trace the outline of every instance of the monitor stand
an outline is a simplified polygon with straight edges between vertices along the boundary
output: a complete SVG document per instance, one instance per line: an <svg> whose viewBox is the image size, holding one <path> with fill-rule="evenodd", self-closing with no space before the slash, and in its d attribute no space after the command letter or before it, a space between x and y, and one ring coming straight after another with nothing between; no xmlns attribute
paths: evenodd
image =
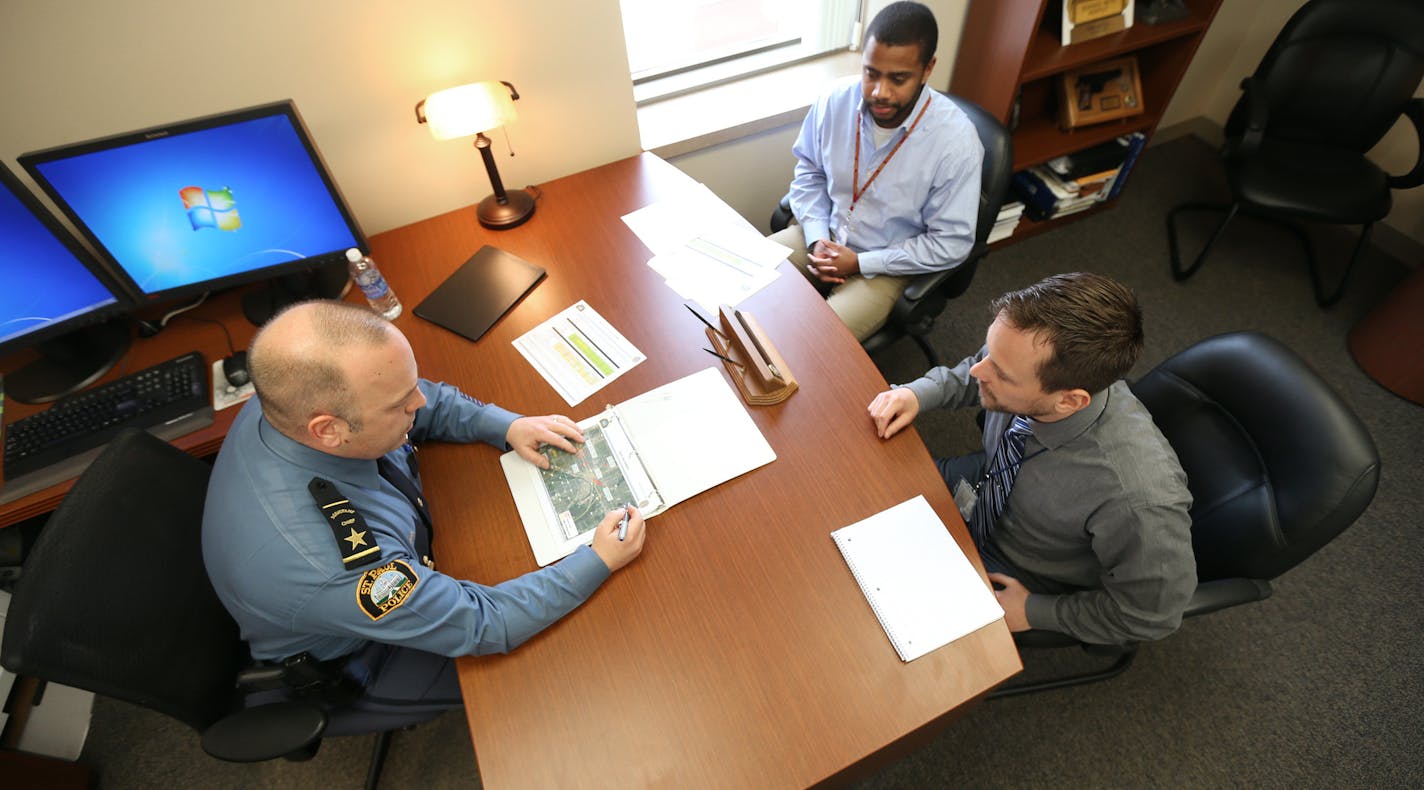
<svg viewBox="0 0 1424 790"><path fill-rule="evenodd" d="M4 377L5 395L19 402L31 404L47 403L84 388L104 375L128 350L132 337L129 322L123 317L105 323L79 329L35 345L41 358Z"/></svg>
<svg viewBox="0 0 1424 790"><path fill-rule="evenodd" d="M343 295L350 283L346 260L342 259L304 271L281 276L244 295L242 299L242 309L247 320L256 326L261 326L282 309L292 304L313 299L337 299Z"/></svg>

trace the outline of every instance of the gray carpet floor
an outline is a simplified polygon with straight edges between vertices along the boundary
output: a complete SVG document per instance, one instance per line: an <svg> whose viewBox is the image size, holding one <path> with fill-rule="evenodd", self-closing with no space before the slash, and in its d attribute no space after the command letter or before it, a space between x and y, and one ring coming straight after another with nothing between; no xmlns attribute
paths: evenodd
<svg viewBox="0 0 1424 790"><path fill-rule="evenodd" d="M1147 318L1147 350L1134 376L1197 340L1226 331L1253 329L1275 336L1307 359L1362 417L1376 439L1384 465L1378 494L1364 517L1326 548L1277 580L1272 599L1189 621L1169 639L1144 647L1128 673L1106 683L982 704L912 753L863 781L865 788L934 787L1418 787L1424 784L1424 645L1424 598L1417 593L1424 554L1418 511L1424 484L1419 448L1424 441L1424 409L1380 388L1355 365L1345 345L1349 329L1410 271L1403 263L1371 251L1362 260L1341 303L1328 311L1316 308L1300 255L1286 233L1250 220L1238 221L1197 276L1181 285L1170 278L1163 220L1169 207L1188 200L1225 198L1226 188L1211 148L1190 136L1147 150L1117 207L991 254L967 293L949 308L932 339L946 361L957 361L982 344L989 298L1060 271L1093 270L1118 278L1136 289ZM365 776L370 738L331 739L312 762L229 765L204 757L193 734L180 724L127 703L99 698L82 761L95 769L104 788L191 787L359 787ZM385 787L479 787L475 758L463 716L449 715L396 737L382 782ZM923 414L917 426L934 455L959 453L978 442L969 412ZM905 382L924 372L924 358L906 341L876 359L890 382ZM1024 655L1034 676L1084 664L1078 651L1038 651ZM1348 256L1350 236L1324 230L1314 234L1321 260L1331 264ZM1184 244L1193 252L1206 238L1208 219L1185 233ZM1401 343L1399 354L1424 353Z"/></svg>

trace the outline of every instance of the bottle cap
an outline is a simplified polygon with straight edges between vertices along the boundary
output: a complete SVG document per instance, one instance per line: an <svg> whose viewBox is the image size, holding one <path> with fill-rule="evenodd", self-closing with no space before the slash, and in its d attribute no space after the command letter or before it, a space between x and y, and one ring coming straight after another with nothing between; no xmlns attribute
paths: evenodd
<svg viewBox="0 0 1424 790"><path fill-rule="evenodd" d="M362 260L364 256L358 248L351 248L346 251L345 255L347 260L354 263Z"/></svg>

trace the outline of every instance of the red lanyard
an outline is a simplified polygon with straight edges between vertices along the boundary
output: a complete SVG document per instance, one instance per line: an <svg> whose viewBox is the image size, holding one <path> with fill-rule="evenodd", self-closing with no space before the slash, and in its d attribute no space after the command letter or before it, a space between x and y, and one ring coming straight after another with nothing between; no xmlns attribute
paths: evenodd
<svg viewBox="0 0 1424 790"><path fill-rule="evenodd" d="M861 113L857 112L855 116L855 153L852 185L853 189L853 199L847 214L847 218L853 212L858 201L870 187L881 172L898 151L915 129L925 113L932 97L928 95L924 104L904 136L899 141L875 170L863 186L859 186L859 175L860 143L861 134L860 129Z"/></svg>

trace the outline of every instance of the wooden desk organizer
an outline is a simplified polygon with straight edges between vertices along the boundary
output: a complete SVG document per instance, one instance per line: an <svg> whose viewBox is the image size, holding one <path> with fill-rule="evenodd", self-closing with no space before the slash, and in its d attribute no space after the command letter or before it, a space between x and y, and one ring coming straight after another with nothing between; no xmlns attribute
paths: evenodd
<svg viewBox="0 0 1424 790"><path fill-rule="evenodd" d="M751 314L723 305L720 309L721 332L709 327L705 332L715 351L725 358L723 364L747 403L754 405L770 405L782 402L797 390L798 385L787 364Z"/></svg>

